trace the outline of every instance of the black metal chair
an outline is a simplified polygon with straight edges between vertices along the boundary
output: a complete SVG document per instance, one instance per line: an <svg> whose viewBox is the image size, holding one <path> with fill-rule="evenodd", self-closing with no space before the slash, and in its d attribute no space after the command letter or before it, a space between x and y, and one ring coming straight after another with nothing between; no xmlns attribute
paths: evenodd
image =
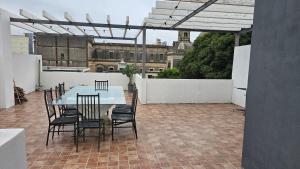
<svg viewBox="0 0 300 169"><path fill-rule="evenodd" d="M95 90L108 90L108 80L104 81L99 81L95 80Z"/></svg>
<svg viewBox="0 0 300 169"><path fill-rule="evenodd" d="M114 110L121 109L131 109L134 104L134 102L137 102L137 96L138 98L137 94L134 93L138 91L137 90L135 87L133 93L131 103L129 106L128 104L124 105L116 105L116 107L111 111L114 112Z"/></svg>
<svg viewBox="0 0 300 169"><path fill-rule="evenodd" d="M112 112L111 118L112 122L112 140L114 140L114 129L117 128L130 128L130 126L125 126L122 124L131 123L132 123L132 126L131 126L135 134L136 139L138 138L137 133L136 122L135 118L136 114L137 101L138 95L138 91L134 89L133 96L135 99L130 109L123 108L115 109Z"/></svg>
<svg viewBox="0 0 300 169"><path fill-rule="evenodd" d="M108 80L104 81L99 81L95 80L95 90L108 90ZM107 110L107 116L109 114L109 110Z"/></svg>
<svg viewBox="0 0 300 169"><path fill-rule="evenodd" d="M58 105L58 109L60 114L60 116L77 116L77 108L75 107L68 107L65 105ZM65 91L64 90L60 88L63 86L59 85L57 86L55 86L55 93L56 99L60 99L60 98L64 92L62 92L62 90Z"/></svg>
<svg viewBox="0 0 300 169"><path fill-rule="evenodd" d="M44 90L44 97L46 108L47 111L49 124L47 136L46 146L48 145L49 135L52 130L52 140L54 136L54 132L62 132L74 132L74 136L75 134L75 130L76 118L72 117L68 117L60 116L62 117L57 117L55 107L53 104L52 88L51 90L51 88L48 90ZM68 130L70 131L65 130L59 131L60 126L65 126L69 125L72 125L74 126L74 130ZM58 128L58 130L56 131L55 130L56 125ZM75 143L75 139L74 137L74 141Z"/></svg>
<svg viewBox="0 0 300 169"><path fill-rule="evenodd" d="M59 83L58 85L59 89L58 87L59 91L58 89L59 93L58 91L59 95L60 96L64 95L66 91L65 88L65 83L63 82L64 83ZM67 105L63 108L71 110L72 109L76 109L76 105Z"/></svg>
<svg viewBox="0 0 300 169"><path fill-rule="evenodd" d="M78 111L77 120L77 127L76 148L76 152L78 152L78 140L79 136L83 136L84 141L85 139L85 129L98 129L98 152L100 147L100 144L101 128L102 130L103 139L105 139L105 127L104 122L100 117L100 94L94 95L81 95L77 93L77 109L81 112L82 116L80 116Z"/></svg>

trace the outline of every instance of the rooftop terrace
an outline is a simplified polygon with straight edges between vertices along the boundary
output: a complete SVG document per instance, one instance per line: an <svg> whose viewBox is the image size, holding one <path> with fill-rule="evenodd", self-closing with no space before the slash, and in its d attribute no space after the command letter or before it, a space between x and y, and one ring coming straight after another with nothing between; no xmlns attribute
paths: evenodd
<svg viewBox="0 0 300 169"><path fill-rule="evenodd" d="M50 141L48 147L45 146L47 131L48 121L42 92L35 92L27 95L29 101L22 105L18 105L7 109L0 109L0 128L25 128L26 134L27 164L29 169L38 168L121 168L139 168L144 169L153 168L188 169L192 168L209 169L239 169L241 165L243 133L244 127L244 117L241 112L233 111L237 106L230 104L158 104L138 105L137 110L137 121L138 133L139 139L135 139L131 129L118 129L115 141L111 141L110 136L106 137L106 140L101 142L100 152L97 151L97 142L96 138L87 138L86 142L80 141L79 148L79 153L76 153L74 144L70 133L55 134L54 139ZM127 95L127 103L131 97Z"/></svg>

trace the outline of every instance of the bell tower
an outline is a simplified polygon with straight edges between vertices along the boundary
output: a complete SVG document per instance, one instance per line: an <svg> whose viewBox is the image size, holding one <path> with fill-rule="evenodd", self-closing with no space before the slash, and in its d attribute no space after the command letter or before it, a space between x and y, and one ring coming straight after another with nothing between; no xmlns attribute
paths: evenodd
<svg viewBox="0 0 300 169"><path fill-rule="evenodd" d="M186 42L190 42L190 32L188 31L178 31L178 42L185 41Z"/></svg>

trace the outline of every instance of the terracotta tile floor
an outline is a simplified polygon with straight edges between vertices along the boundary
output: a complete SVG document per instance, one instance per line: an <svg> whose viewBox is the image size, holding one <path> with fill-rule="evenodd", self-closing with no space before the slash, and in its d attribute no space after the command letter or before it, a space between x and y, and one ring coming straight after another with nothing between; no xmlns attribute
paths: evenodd
<svg viewBox="0 0 300 169"><path fill-rule="evenodd" d="M79 153L75 153L75 147L70 133L65 133L50 139L48 148L45 145L48 122L41 91L26 95L29 101L22 105L0 111L0 128L26 128L26 133L28 168L103 168L117 168L115 169L136 168L145 169L152 168L175 169L190 169L194 168L201 169L239 169L241 159L244 121L244 117L241 112L234 112L232 111L236 106L229 104L170 104L148 105L138 105L137 122L139 140L135 140L131 129L120 129L117 132L116 140L112 142L110 136L106 137L106 141L101 142L100 152L97 151L97 142L96 138L87 138L86 142L80 140L79 149Z"/></svg>

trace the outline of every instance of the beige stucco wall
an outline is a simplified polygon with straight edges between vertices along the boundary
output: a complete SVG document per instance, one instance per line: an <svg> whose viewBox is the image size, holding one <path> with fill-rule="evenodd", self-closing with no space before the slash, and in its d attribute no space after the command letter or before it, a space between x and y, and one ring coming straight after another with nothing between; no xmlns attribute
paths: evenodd
<svg viewBox="0 0 300 169"><path fill-rule="evenodd" d="M11 35L11 39L12 53L15 54L29 54L29 38L21 35Z"/></svg>

